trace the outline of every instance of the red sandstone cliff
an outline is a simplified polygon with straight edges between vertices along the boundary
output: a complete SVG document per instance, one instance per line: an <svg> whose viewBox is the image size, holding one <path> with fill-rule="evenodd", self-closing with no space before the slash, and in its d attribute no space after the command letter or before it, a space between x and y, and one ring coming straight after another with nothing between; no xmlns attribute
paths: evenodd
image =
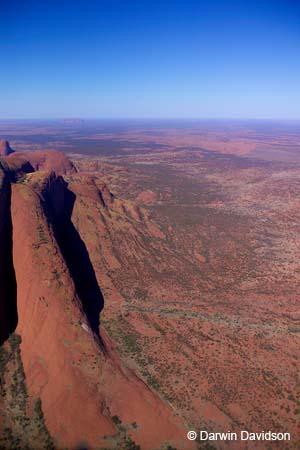
<svg viewBox="0 0 300 450"><path fill-rule="evenodd" d="M5 157L1 190L3 208L2 216L11 217L11 225L3 231L0 227L0 239L13 238L13 264L11 272L15 277L17 290L11 293L11 303L17 307L17 325L15 333L21 337L21 356L28 398L27 411L39 399L45 425L57 449L66 448L74 449L81 445L91 449L102 447L116 449L126 448L134 442L143 450L159 448L168 441L180 448L194 448L192 444L186 447L185 427L180 418L175 416L170 407L129 368L122 363L113 343L101 329L99 335L99 318L104 301L90 256L92 249L88 234L78 226L81 222L79 203L85 198L97 208L109 208L114 204L113 197L105 185L96 185L93 180L78 174L74 185L53 172L56 167L60 174L76 172L74 166L62 155L57 162L52 154L41 156L37 151L20 155ZM5 330L3 340L14 330L13 321ZM3 324L7 324L4 303L0 312ZM117 201L114 207L116 211L124 212L124 206ZM0 289L6 289L1 274L4 268L0 266ZM32 449L41 448L41 444L32 442ZM0 419L0 441L3 423ZM22 168L28 168L28 164L32 167L23 173ZM108 209L107 214L117 214ZM51 169L50 173L40 169ZM12 251L8 244L7 251Z"/></svg>
<svg viewBox="0 0 300 450"><path fill-rule="evenodd" d="M14 151L10 146L8 141L6 140L0 140L0 155L1 157L10 155L10 154L14 153Z"/></svg>

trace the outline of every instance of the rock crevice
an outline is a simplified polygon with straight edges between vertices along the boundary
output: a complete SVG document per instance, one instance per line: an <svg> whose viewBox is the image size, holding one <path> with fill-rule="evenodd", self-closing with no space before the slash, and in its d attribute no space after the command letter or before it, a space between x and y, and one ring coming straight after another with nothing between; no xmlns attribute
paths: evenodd
<svg viewBox="0 0 300 450"><path fill-rule="evenodd" d="M15 329L17 324L16 286L16 280L12 257L12 224L10 207L11 197L11 185L8 176L0 164L0 345L4 342Z"/></svg>

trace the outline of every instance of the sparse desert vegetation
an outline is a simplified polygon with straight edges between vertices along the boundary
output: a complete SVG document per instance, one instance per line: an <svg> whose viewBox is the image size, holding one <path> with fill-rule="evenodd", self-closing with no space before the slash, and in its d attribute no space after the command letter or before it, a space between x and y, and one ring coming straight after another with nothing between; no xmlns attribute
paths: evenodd
<svg viewBox="0 0 300 450"><path fill-rule="evenodd" d="M146 426L137 413L130 414L124 406L114 407L113 394L127 396L121 375L115 385L112 374L121 363L121 373L134 374L154 395L157 402L183 419L182 438L184 443L186 429L231 430L289 430L292 436L297 434L300 413L298 398L300 391L298 345L300 325L298 310L299 271L297 261L300 244L298 225L300 218L300 165L288 162L297 145L293 133L288 154L272 159L274 142L284 145L279 134L267 137L259 150L260 137L252 130L241 141L231 132L228 152L218 143L222 130L202 132L202 139L190 130L160 130L156 146L150 145L152 129L126 131L126 150L123 135L105 135L99 144L81 125L74 140L69 137L67 150L72 146L70 171L62 175L67 187L58 179L46 182L42 171L19 178L13 187L13 194L18 201L35 202L36 238L32 230L31 243L34 259L52 292L39 288L37 300L41 318L51 314L56 293L58 299L57 314L63 314L69 331L60 338L61 348L73 369L78 371L98 393L103 389L102 408L112 428L108 427L107 438L98 448L144 449L140 439ZM43 418L43 401L36 400L29 416L24 406L28 400L23 391L26 372L15 362L15 373L7 361L10 343L6 341L1 351L1 380L5 380L8 372L12 380L11 388L20 406L20 412L12 411L18 436L23 434L25 424L34 416L47 443L47 422ZM63 259L56 265L47 265L47 253L60 256L59 223L55 216L62 206L54 200L57 187L72 194L70 217L77 246L73 253L63 248ZM99 310L101 343L109 356L93 355L93 308L94 282L100 287L104 305ZM88 264L90 273L78 287L76 279L80 267L70 265L77 251ZM41 353L38 360L41 373L53 370L50 357ZM68 375L65 388L73 394L78 387L76 379ZM55 214L37 203L39 197L52 203ZM156 448L178 448L169 438ZM25 149L31 139L20 136L15 139ZM114 369L107 369L103 361L111 356ZM13 224L21 208L13 210ZM12 425L8 425L2 439L6 439ZM296 450L297 444L293 440L287 448ZM203 133L209 135L205 149ZM78 304L85 314L76 313ZM63 129L60 141L67 139ZM75 284L68 279L70 271ZM122 386L122 394L118 394L118 386ZM2 393L2 401L9 401ZM214 448L228 448L219 444ZM78 295L78 289L87 296ZM213 448L203 444L200 448Z"/></svg>

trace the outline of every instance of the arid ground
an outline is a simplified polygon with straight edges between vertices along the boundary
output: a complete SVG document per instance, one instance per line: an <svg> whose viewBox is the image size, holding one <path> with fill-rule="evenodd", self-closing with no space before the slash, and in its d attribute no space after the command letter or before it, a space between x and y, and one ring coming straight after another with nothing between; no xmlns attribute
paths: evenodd
<svg viewBox="0 0 300 450"><path fill-rule="evenodd" d="M284 122L150 121L57 121L47 122L1 122L0 138L8 140L15 153L1 157L2 202L1 219L7 222L0 230L2 262L0 266L2 343L0 371L1 385L0 449L46 448L137 449L298 449L300 428L300 299L300 124ZM187 430L236 431L240 430L290 432L290 442L189 442L186 437ZM78 412L81 404L86 408L84 422Z"/></svg>

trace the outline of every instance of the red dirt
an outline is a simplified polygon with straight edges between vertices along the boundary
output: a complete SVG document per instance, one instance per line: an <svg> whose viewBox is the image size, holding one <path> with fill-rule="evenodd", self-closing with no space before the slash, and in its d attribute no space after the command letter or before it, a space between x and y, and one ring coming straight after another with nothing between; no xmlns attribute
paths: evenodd
<svg viewBox="0 0 300 450"><path fill-rule="evenodd" d="M18 325L15 332L22 337L21 354L30 404L40 397L46 426L57 448L77 448L83 441L91 450L100 447L122 449L124 436L131 439L146 450L158 448L165 442L170 442L178 448L193 449L195 444L186 442L186 424L158 394L144 383L132 367L126 365L120 358L114 344L105 331L101 332L101 341L92 331L88 316L84 312L84 304L77 291L77 282L56 236L71 218L70 224L79 242L74 242L74 249L82 241L89 252L91 234L86 234L88 228L81 229L80 223L86 223L86 210L80 206L87 202L91 204L90 213L101 218L101 210L105 211L106 216L114 215L114 220L125 212L134 220L141 220L140 211L131 205L115 200L104 182L85 175L76 174L73 166L62 154L57 161L52 153L34 152L14 155L4 161L11 173L14 167L19 176L12 185L11 203L13 250L13 259L17 288ZM106 254L112 268L120 266L109 245ZM29 173L22 172L26 159L36 171ZM59 174L69 172L68 184L53 172L55 167ZM109 231L104 221L100 220L99 225L103 235ZM118 416L122 422L122 430L112 416ZM74 207L70 209L70 198L75 194ZM72 214L69 220L67 214L69 210ZM35 449L39 444L32 444ZM43 169L51 169L51 173Z"/></svg>
<svg viewBox="0 0 300 450"><path fill-rule="evenodd" d="M24 163L14 166L18 176L13 185L13 217L20 222L13 228L24 240L26 268L20 260L23 244L15 236L14 252L18 249L17 276L28 291L28 302L38 302L30 292L44 290L58 310L75 290L74 317L85 317L82 311L85 290L89 303L94 277L104 297L100 331L104 346L98 343L97 337L84 331L86 338L76 340L65 316L57 317L58 331L66 340L63 361L69 361L69 351L77 364L75 373L68 367L63 369L62 385L54 367L56 389L64 396L68 378L75 386L87 383L91 387L92 395L79 390L82 401L100 401L102 406L98 420L109 420L102 426L113 427L120 434L120 425L113 416L121 417L127 435L144 449L160 448L167 438L177 449L192 448L185 438L186 428L213 431L265 430L290 431L292 439L287 448L298 449L299 413L299 295L300 280L298 260L300 245L298 226L300 219L300 170L297 164L289 164L288 159L298 155L297 133L290 138L291 147L282 160L277 159L279 147L283 153L288 138L274 134L261 137L240 129L236 135L208 131L204 133L164 130L157 137L137 131L119 137L150 145L155 141L165 147L144 148L97 156L71 155L78 170L59 176L40 172L26 173ZM40 386L48 370L39 368L38 378L30 374L30 357L34 353L33 340L29 345L25 334L22 345L26 370L32 385ZM47 416L52 393L43 400L46 422L51 432L55 429L54 412ZM47 347L40 350L43 359L53 357L47 351L56 340L57 329L52 325ZM28 238L22 235L22 221L31 229L34 224L33 213L42 219L37 233L27 230ZM248 442L245 446L238 443L233 448L266 450L269 443ZM80 242L70 246L69 234L81 239L90 260L79 257ZM39 323L45 312L35 305L32 312L33 324L39 335ZM59 261L68 266L61 287L55 268ZM59 242L69 241L64 250L58 245L57 228L64 228L67 215L70 222ZM41 245L46 248L33 267L34 279L30 279L31 254L42 252ZM105 445L121 450L119 436L105 441ZM26 329L30 325L24 304L20 319ZM12 170L17 154L2 159ZM21 195L33 194L23 209ZM44 236L52 236L54 244L47 249ZM94 270L91 278L84 277L88 264ZM228 449L228 443L212 443L218 449ZM69 203L62 202L61 190L68 193ZM258 151L268 162L244 156L255 156ZM72 265L72 260L81 261L79 273ZM97 355L95 367L88 358L92 353ZM68 408L79 403L71 399ZM75 339L74 349L67 336ZM66 295L59 294L66 285ZM47 219L40 214L48 210ZM44 286L44 275L50 284ZM22 280L23 269L28 276ZM88 307L85 320L88 326ZM58 356L54 360L63 365Z"/></svg>

